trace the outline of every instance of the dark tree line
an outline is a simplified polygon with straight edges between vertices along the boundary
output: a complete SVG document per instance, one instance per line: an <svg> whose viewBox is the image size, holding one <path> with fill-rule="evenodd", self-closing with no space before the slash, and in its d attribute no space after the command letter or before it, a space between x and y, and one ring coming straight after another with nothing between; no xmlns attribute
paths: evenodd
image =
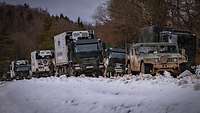
<svg viewBox="0 0 200 113"><path fill-rule="evenodd" d="M135 36L140 29L141 28L145 26L154 25L174 27L178 29L190 30L191 31L195 33L199 36L200 36L200 9L200 1L198 0L111 0L101 5L97 8L96 13L93 18L96 20L96 30L98 34L102 36L105 40L113 45L123 45L122 41L123 42L135 41Z"/></svg>

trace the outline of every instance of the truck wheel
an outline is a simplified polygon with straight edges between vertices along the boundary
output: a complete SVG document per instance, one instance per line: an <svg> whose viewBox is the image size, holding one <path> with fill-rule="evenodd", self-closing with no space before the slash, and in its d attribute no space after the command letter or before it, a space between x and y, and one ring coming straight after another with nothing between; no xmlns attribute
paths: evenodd
<svg viewBox="0 0 200 113"><path fill-rule="evenodd" d="M140 66L140 72L144 74L145 74L145 66L143 61Z"/></svg>
<svg viewBox="0 0 200 113"><path fill-rule="evenodd" d="M127 72L128 74L132 74L132 72L130 64L128 64L128 68Z"/></svg>
<svg viewBox="0 0 200 113"><path fill-rule="evenodd" d="M138 71L131 71L131 74L134 75L139 75L140 72Z"/></svg>
<svg viewBox="0 0 200 113"><path fill-rule="evenodd" d="M75 69L71 68L69 70L69 76L74 76L74 70Z"/></svg>
<svg viewBox="0 0 200 113"><path fill-rule="evenodd" d="M183 64L179 64L179 70L180 70L179 74L185 71L186 70L188 70L194 74L195 72L195 70L191 68L192 64L190 63L181 63Z"/></svg>
<svg viewBox="0 0 200 113"><path fill-rule="evenodd" d="M102 72L101 71L97 71L95 74L96 79L97 78L102 75Z"/></svg>
<svg viewBox="0 0 200 113"><path fill-rule="evenodd" d="M151 69L152 71L153 67L151 64L145 64L143 61L140 66L140 72L144 74L151 74Z"/></svg>

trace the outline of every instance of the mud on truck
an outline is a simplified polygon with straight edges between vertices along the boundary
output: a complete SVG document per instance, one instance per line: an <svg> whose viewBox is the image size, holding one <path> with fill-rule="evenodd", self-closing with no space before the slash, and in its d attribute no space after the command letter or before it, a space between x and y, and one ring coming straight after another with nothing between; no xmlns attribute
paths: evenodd
<svg viewBox="0 0 200 113"><path fill-rule="evenodd" d="M31 64L32 76L35 77L42 77L53 76L54 74L54 52L51 50L40 50L38 51L33 51L31 54Z"/></svg>
<svg viewBox="0 0 200 113"><path fill-rule="evenodd" d="M28 61L29 60L15 60L17 61L12 61L10 65L10 77L9 75L8 79L18 79L16 80L21 79L27 79L31 78L31 66Z"/></svg>
<svg viewBox="0 0 200 113"><path fill-rule="evenodd" d="M173 43L136 43L131 46L129 52L129 61L128 66L129 72L131 72L133 74L138 74L139 72L149 74L154 74L160 72L158 73L165 71L165 70L171 72L173 76L174 75L181 72L182 64L186 63L187 61L187 59L185 55L184 50L182 50L182 54L180 54L178 48L177 44Z"/></svg>
<svg viewBox="0 0 200 113"><path fill-rule="evenodd" d="M118 48L108 48L106 51L105 63L104 64L105 66L105 70L104 75L109 76L107 77L114 76L118 76L118 75L120 76L126 73L126 62L125 64L126 58L126 53L124 49Z"/></svg>

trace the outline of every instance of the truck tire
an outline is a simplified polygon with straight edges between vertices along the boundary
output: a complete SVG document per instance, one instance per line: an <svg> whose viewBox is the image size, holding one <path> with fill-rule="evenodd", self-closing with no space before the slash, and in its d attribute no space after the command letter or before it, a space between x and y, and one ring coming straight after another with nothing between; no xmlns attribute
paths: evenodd
<svg viewBox="0 0 200 113"><path fill-rule="evenodd" d="M103 75L103 73L99 70L95 72L95 77L98 78L100 78L98 77Z"/></svg>
<svg viewBox="0 0 200 113"><path fill-rule="evenodd" d="M134 75L139 75L140 72L138 71L131 71L131 74Z"/></svg>
<svg viewBox="0 0 200 113"><path fill-rule="evenodd" d="M144 74L151 74L151 71L153 67L151 64L146 64L143 62L141 62L140 68L140 72Z"/></svg>
<svg viewBox="0 0 200 113"><path fill-rule="evenodd" d="M129 74L132 74L131 66L129 62L128 65L127 73Z"/></svg>
<svg viewBox="0 0 200 113"><path fill-rule="evenodd" d="M186 70L188 70L194 74L195 74L195 70L191 68L192 64L190 63L181 63L183 64L179 64L179 70L180 70L179 74L185 71Z"/></svg>
<svg viewBox="0 0 200 113"><path fill-rule="evenodd" d="M69 76L75 76L74 73L75 75L74 70L73 68L69 68Z"/></svg>

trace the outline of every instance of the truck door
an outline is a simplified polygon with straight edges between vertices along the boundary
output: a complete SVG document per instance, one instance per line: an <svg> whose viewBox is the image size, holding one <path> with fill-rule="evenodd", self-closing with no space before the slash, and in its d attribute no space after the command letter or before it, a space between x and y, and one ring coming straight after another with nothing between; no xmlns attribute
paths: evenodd
<svg viewBox="0 0 200 113"><path fill-rule="evenodd" d="M195 37L188 35L178 35L178 45L179 49L185 49L186 54L188 57L188 63L192 63L190 64L195 65L195 61L196 51L196 37Z"/></svg>
<svg viewBox="0 0 200 113"><path fill-rule="evenodd" d="M196 56L195 63L196 65L200 65L200 39L197 39L196 42L196 46L197 44L196 48L197 48L196 52Z"/></svg>

